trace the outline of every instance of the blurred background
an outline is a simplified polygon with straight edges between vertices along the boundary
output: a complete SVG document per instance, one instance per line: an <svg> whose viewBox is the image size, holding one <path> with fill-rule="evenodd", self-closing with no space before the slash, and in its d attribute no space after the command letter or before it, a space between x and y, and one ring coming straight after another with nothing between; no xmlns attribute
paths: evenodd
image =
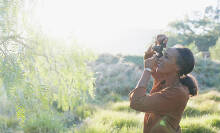
<svg viewBox="0 0 220 133"><path fill-rule="evenodd" d="M192 73L199 82L199 95L191 98L186 107L180 124L183 133L216 133L220 131L220 41L220 0L168 0L164 1L158 0L91 0L9 0L0 0L0 123L0 133L135 133L142 133L144 114L130 109L128 93L136 86L143 70L143 60L144 52L154 41L157 34L165 34L169 37L168 48L178 44L191 49L194 54L196 61L195 69ZM151 91L152 83L152 78L146 90Z"/></svg>

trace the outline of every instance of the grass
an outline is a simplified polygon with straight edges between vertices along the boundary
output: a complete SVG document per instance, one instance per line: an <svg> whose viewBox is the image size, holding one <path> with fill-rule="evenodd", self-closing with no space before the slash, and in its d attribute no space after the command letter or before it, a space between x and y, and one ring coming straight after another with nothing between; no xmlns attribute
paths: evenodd
<svg viewBox="0 0 220 133"><path fill-rule="evenodd" d="M130 109L128 100L120 102L112 103L108 104L106 108L99 108L95 114L91 117L83 122L79 127L74 129L74 132L79 133L135 133L143 133L143 125L144 113L137 112L131 109ZM210 91L190 99L184 112L183 117L180 123L181 128L183 133L217 133L220 129L220 92L216 91Z"/></svg>
<svg viewBox="0 0 220 133"><path fill-rule="evenodd" d="M118 111L108 110L104 110L100 109L99 112L96 113L95 116L90 119L87 119L84 123L79 129L75 129L75 132L78 133L110 133L114 132L115 133L119 133L136 132L137 130L137 129L141 131L142 130L142 126L143 120L144 115L140 113L138 114L132 112L128 113Z"/></svg>
<svg viewBox="0 0 220 133"><path fill-rule="evenodd" d="M183 119L180 124L183 133L215 133L220 130L220 115L218 114L212 114L210 115L205 115L197 117L188 117Z"/></svg>
<svg viewBox="0 0 220 133"><path fill-rule="evenodd" d="M15 118L11 117L4 116L0 115L0 133L2 133L15 132L15 131L18 126L18 122Z"/></svg>
<svg viewBox="0 0 220 133"><path fill-rule="evenodd" d="M34 115L26 121L25 122L24 128L22 129L24 129L24 133L59 133L63 131L64 130L63 128L63 124L61 120L57 118L53 115L48 112L41 112L40 114L36 115Z"/></svg>
<svg viewBox="0 0 220 133"><path fill-rule="evenodd" d="M129 101L117 101L115 102L111 102L101 105L103 106L91 105L83 106L78 108L72 112L66 113L64 114L60 113L52 114L47 111L44 112L42 111L37 115L30 116L29 119L26 119L23 129L18 128L18 121L15 119L0 115L0 132L11 133L11 132L20 133L19 131L26 133L90 133L143 133L143 126L144 114L131 109L129 105ZM180 125L183 133L218 133L220 130L220 92L214 90L202 93L198 96L194 97L189 100L184 112ZM76 119L78 120L78 116L86 119L81 123L75 123Z"/></svg>
<svg viewBox="0 0 220 133"><path fill-rule="evenodd" d="M109 109L113 110L113 111L128 112L136 112L136 111L130 108L129 102L125 101L121 101L123 102L119 102L111 104Z"/></svg>

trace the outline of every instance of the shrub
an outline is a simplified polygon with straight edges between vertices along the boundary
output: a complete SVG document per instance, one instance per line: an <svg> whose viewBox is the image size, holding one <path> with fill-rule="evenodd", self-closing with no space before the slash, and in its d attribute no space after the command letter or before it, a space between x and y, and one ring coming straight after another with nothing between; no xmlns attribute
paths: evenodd
<svg viewBox="0 0 220 133"><path fill-rule="evenodd" d="M65 129L63 129L63 125L62 121L53 114L48 112L39 112L39 114L35 115L34 115L25 121L24 130L25 133L59 133Z"/></svg>
<svg viewBox="0 0 220 133"><path fill-rule="evenodd" d="M61 121L62 121L65 128L69 128L76 125L80 124L82 121L88 117L92 116L96 110L96 109L95 105L85 104L81 104L83 105L80 105L74 108L72 111L68 111L62 112L60 118L61 116Z"/></svg>
<svg viewBox="0 0 220 133"><path fill-rule="evenodd" d="M112 56L103 54L104 55L100 55L96 61L92 64L91 65L93 69L93 70L96 74L95 73L96 83L96 94L101 96L102 97L103 97L112 93L112 92L118 94L122 96L127 96L130 91L134 88L138 81L140 77L142 72L135 64L123 62L121 57Z"/></svg>
<svg viewBox="0 0 220 133"><path fill-rule="evenodd" d="M220 77L220 63L214 62L216 61L207 60L199 58L196 58L196 62L195 67L193 73L193 75L195 75L197 80L199 84L200 89L204 89L212 87L216 87L220 85L219 83Z"/></svg>
<svg viewBox="0 0 220 133"><path fill-rule="evenodd" d="M190 49L194 55L198 53L199 53L199 51L196 45L194 44L196 43L190 43L190 44L186 46L186 47Z"/></svg>
<svg viewBox="0 0 220 133"><path fill-rule="evenodd" d="M18 121L14 118L5 116L1 116L0 114L0 131L1 133L5 132L3 133L14 132L12 131L17 130L18 126Z"/></svg>
<svg viewBox="0 0 220 133"><path fill-rule="evenodd" d="M211 58L216 60L220 60L220 55L219 50L220 52L220 39L218 39L218 40L215 46L214 46L210 48L209 49L211 56Z"/></svg>
<svg viewBox="0 0 220 133"><path fill-rule="evenodd" d="M133 63L139 67L140 69L144 69L144 64L143 66L144 62L144 58L141 56L131 56L127 55L129 56L123 56L124 60L123 58L123 61Z"/></svg>
<svg viewBox="0 0 220 133"><path fill-rule="evenodd" d="M112 101L116 101L124 99L124 97L128 98L129 93L136 85L141 76L143 69L142 70L143 65L139 66L143 61L143 57L137 56L117 56L106 54L101 54L96 61L90 64L92 68L95 73L96 83L95 81L96 91L96 96L104 102L107 102L108 100ZM152 78L149 83L147 88L152 88ZM138 63L139 61L139 65L133 63ZM136 62L134 61L139 60Z"/></svg>
<svg viewBox="0 0 220 133"><path fill-rule="evenodd" d="M137 83L140 77L143 67L143 57L141 56L120 56L106 55L104 54L99 56L99 59L94 63L93 68L93 69L96 73L96 78L97 96L101 93L106 95L112 91L115 92L120 95L126 95L128 91L132 89ZM196 78L199 84L200 89L203 90L209 88L218 88L220 87L220 83L218 82L220 79L220 63L207 59L203 59L200 57L195 56L196 62L195 67L192 73ZM194 44L191 45L190 46L196 53L196 50ZM152 80L151 78L148 88L152 88ZM131 89L126 89L126 88L130 88Z"/></svg>
<svg viewBox="0 0 220 133"><path fill-rule="evenodd" d="M81 120L82 120L92 115L95 111L95 107L92 105L86 104L88 105L80 105L73 110L74 114Z"/></svg>

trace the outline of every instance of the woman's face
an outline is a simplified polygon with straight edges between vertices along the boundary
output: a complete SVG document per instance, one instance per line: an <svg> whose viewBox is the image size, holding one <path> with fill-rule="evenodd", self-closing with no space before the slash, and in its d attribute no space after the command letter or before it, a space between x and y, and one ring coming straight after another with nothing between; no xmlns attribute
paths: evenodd
<svg viewBox="0 0 220 133"><path fill-rule="evenodd" d="M176 65L176 60L178 56L178 51L174 48L168 48L164 53L164 55L163 56L159 58L157 70L157 73L171 73L176 72L176 74L179 70L179 68L177 64Z"/></svg>

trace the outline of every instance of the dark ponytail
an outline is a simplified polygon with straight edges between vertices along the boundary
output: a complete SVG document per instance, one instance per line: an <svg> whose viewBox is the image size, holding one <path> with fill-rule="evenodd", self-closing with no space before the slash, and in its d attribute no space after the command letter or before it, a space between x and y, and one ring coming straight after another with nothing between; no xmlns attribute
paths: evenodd
<svg viewBox="0 0 220 133"><path fill-rule="evenodd" d="M195 78L195 77L190 74L188 75L184 76L186 75L180 77L180 82L184 85L188 87L189 91L191 96L194 96L198 94L198 84Z"/></svg>
<svg viewBox="0 0 220 133"><path fill-rule="evenodd" d="M192 72L193 69L195 64L195 60L193 54L190 49L186 48L176 48L178 52L177 63L180 68L179 74L178 72L180 78L180 82L184 85L188 87L189 91L191 96L194 96L198 94L198 84L195 78L191 75L188 73ZM188 74L190 75L187 75Z"/></svg>

